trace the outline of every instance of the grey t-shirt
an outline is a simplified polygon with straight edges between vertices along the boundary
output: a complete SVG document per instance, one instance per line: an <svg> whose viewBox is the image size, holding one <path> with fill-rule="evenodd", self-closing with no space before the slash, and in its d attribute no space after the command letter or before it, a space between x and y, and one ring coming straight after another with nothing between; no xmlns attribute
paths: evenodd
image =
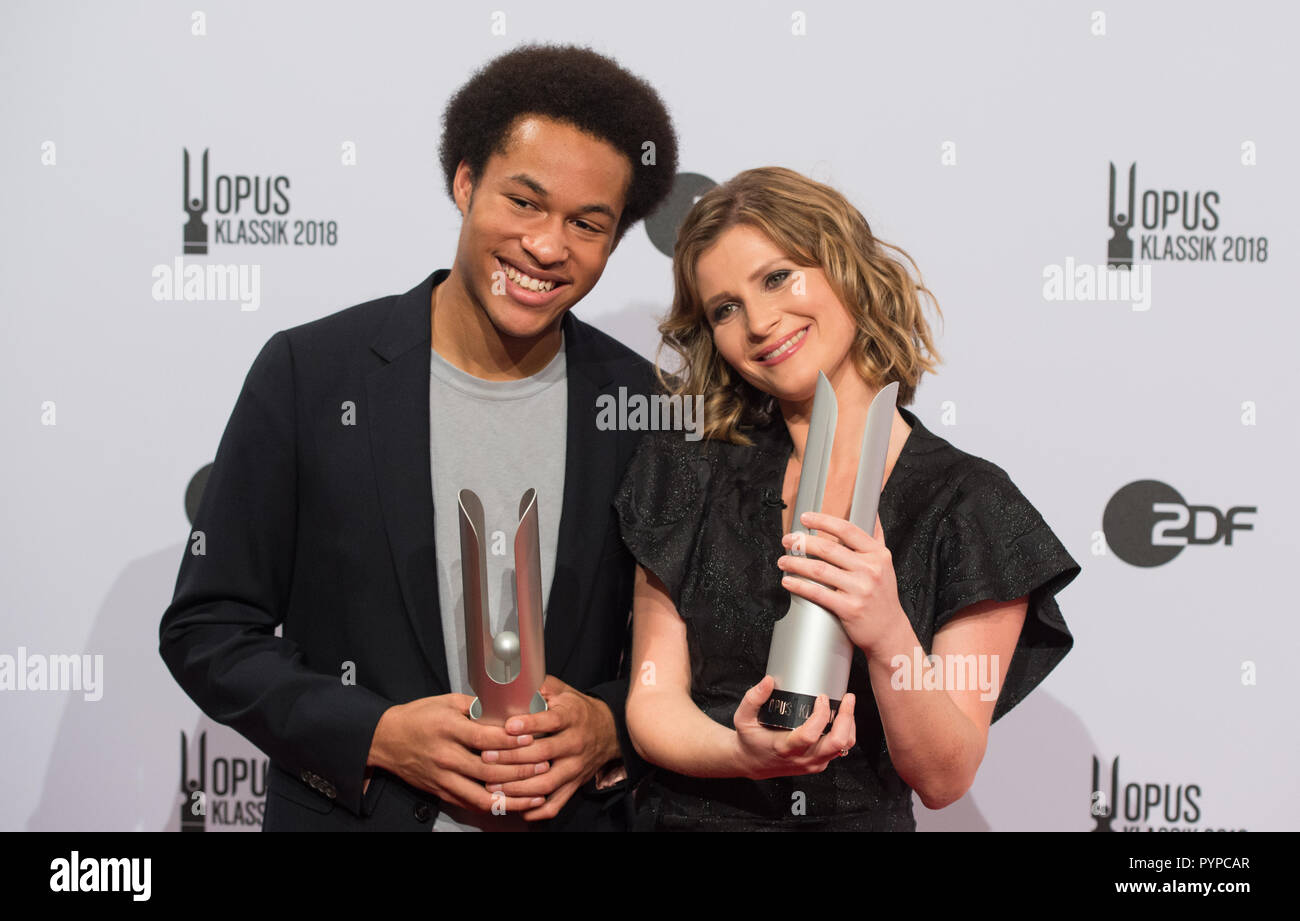
<svg viewBox="0 0 1300 921"><path fill-rule="evenodd" d="M553 578L564 485L567 420L567 384L564 342L552 361L536 375L512 381L488 381L469 375L431 350L430 403L430 448L438 590L451 690L468 695L475 693L468 685L457 494L462 489L472 489L483 503L487 552L488 608L492 634L517 627L514 581L513 545L520 499L529 487L537 490L543 606L548 599ZM434 831L519 829L521 823L513 818L446 808L434 823Z"/></svg>

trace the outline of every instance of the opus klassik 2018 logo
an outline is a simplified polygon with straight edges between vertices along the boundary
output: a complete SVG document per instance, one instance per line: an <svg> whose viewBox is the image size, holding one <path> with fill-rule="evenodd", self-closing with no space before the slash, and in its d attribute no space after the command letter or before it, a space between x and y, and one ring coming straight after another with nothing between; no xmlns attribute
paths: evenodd
<svg viewBox="0 0 1300 921"><path fill-rule="evenodd" d="M1114 757L1110 764L1109 778L1105 777L1105 763L1094 754L1091 767L1092 785L1090 800L1090 814L1095 832L1123 831L1128 832L1149 831L1183 832L1206 831L1246 831L1238 828L1212 827L1204 824L1203 789L1200 783L1141 782L1133 781L1121 784L1119 756Z"/></svg>
<svg viewBox="0 0 1300 921"><path fill-rule="evenodd" d="M188 148L183 148L182 165L183 201L185 216L182 226L182 251L184 255L206 255L213 246L271 245L278 246L333 246L338 244L338 221L316 217L301 219L291 215L293 185L288 175L214 171L211 150L205 147L200 157L192 158Z"/></svg>
<svg viewBox="0 0 1300 921"><path fill-rule="evenodd" d="M1108 216L1110 231L1106 263L1113 268L1127 269L1139 263L1182 262L1263 263L1269 259L1269 240L1266 236L1247 234L1224 224L1225 209L1220 191L1206 188L1140 187L1138 163L1132 162L1126 171L1110 161Z"/></svg>
<svg viewBox="0 0 1300 921"><path fill-rule="evenodd" d="M182 730L180 754L180 789L183 799L180 808L180 831L185 832L201 832L217 827L251 831L261 826L264 812L269 760L264 757L247 757L231 754L219 754L209 758L206 731L200 731L197 735L195 748L192 752L186 734Z"/></svg>

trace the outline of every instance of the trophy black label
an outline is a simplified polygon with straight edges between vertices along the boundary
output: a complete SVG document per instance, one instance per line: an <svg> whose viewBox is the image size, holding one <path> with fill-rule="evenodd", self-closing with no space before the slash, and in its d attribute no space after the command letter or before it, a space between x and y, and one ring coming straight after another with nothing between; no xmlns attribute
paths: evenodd
<svg viewBox="0 0 1300 921"><path fill-rule="evenodd" d="M795 729L802 725L812 716L816 701L814 696L778 690L774 690L768 700L759 711L758 720L761 725L774 729ZM822 734L827 734L838 712L841 700L831 699L830 704L830 718Z"/></svg>

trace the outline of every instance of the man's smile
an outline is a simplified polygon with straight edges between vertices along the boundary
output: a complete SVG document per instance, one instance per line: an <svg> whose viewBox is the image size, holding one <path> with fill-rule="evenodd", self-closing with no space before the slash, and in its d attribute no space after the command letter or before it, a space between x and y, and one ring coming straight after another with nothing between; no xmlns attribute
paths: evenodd
<svg viewBox="0 0 1300 921"><path fill-rule="evenodd" d="M507 292L517 301L529 307L542 307L552 302L559 293L569 286L570 282L553 273L544 273L530 274L496 256L497 262L507 281Z"/></svg>

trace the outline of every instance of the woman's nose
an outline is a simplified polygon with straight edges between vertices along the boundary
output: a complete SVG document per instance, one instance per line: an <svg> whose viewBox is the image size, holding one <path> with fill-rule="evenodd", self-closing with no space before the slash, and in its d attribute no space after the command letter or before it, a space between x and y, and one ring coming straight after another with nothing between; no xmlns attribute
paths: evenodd
<svg viewBox="0 0 1300 921"><path fill-rule="evenodd" d="M745 313L749 335L754 339L760 341L779 325L780 319L780 311L773 303L759 301L752 301L746 308Z"/></svg>

